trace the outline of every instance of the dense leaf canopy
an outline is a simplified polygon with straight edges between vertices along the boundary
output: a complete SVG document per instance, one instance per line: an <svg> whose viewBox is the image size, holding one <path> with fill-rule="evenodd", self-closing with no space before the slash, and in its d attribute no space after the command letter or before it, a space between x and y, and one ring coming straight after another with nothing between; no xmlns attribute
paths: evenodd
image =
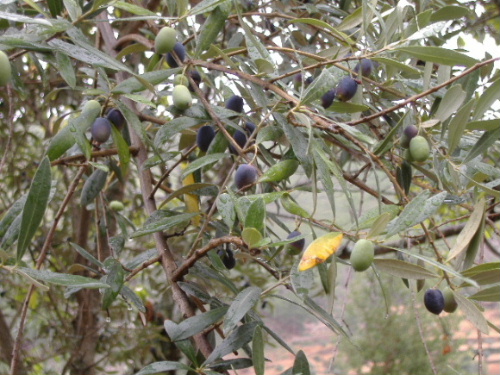
<svg viewBox="0 0 500 375"><path fill-rule="evenodd" d="M302 347L274 329L265 316L270 309L284 315L305 312L335 336L330 373L370 367L372 373L418 373L423 367L435 374L472 372L459 357L445 357L436 346L443 328L451 338L457 316L470 321L478 333L476 361L483 362L481 337L500 329L486 314L500 298L499 284L500 112L500 5L498 1L405 0L167 0L121 1L48 0L0 3L0 223L0 372L15 374L95 374L99 373L148 374L213 374L248 368L257 375L269 373L268 348L279 346L292 358L282 374L316 373ZM375 323L385 315L394 326L411 325L407 332L419 346L402 339L397 347L378 343L371 332L362 344L350 323L390 336L387 325ZM457 313L435 317L424 309L424 291L447 288L444 298L456 300ZM400 361L380 353L406 348L417 356ZM349 290L352 281L365 281L367 290ZM357 241L363 249L354 253L355 273L349 259ZM431 291L439 299L435 314L442 310L441 292ZM401 307L412 318L401 323ZM357 348L350 362L341 357ZM376 311L382 315L360 321Z"/></svg>

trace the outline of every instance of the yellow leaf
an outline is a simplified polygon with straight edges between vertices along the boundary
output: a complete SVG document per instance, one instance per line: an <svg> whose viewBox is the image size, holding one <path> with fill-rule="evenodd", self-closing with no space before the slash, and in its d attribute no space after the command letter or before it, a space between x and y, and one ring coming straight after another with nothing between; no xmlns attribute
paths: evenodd
<svg viewBox="0 0 500 375"><path fill-rule="evenodd" d="M317 265L324 262L339 249L343 239L343 234L338 232L332 232L318 238L310 244L304 252L298 267L298 271L304 271L316 266Z"/></svg>
<svg viewBox="0 0 500 375"><path fill-rule="evenodd" d="M199 196L194 194L188 194L190 193L184 195L184 200L187 210L187 212L192 213L200 211L200 203ZM189 174L184 178L183 182L183 186L190 185L195 183L194 176L193 174ZM192 220L194 225L196 226L200 225L201 220L199 216L195 216ZM187 167L187 164L183 164L183 169Z"/></svg>

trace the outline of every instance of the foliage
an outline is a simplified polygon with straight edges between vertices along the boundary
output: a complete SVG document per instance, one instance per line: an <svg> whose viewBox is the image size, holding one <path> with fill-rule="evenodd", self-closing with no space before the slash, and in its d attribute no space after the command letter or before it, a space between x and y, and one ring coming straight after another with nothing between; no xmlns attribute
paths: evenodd
<svg viewBox="0 0 500 375"><path fill-rule="evenodd" d="M138 2L112 1L49 0L45 2L1 2L0 7L0 46L12 66L2 59L0 101L0 274L3 294L0 311L0 360L10 364L11 374L58 372L75 374L184 372L210 374L226 370L252 367L257 374L265 373L265 347L278 344L296 356L286 373L310 373L307 357L299 348L292 348L263 320L258 307L279 298L288 300L290 308L305 310L337 335L351 341L349 329L333 311L318 303L321 294L337 307L337 270L349 268L349 253L356 241L366 238L376 244L373 265L366 272L391 276L370 284L373 289L401 281L451 289L460 310L483 334L500 329L486 319L480 302L499 302L498 219L500 137L498 59L486 52L483 59L471 52L473 41L489 43L499 36L498 5L483 1L270 0L173 0ZM111 138L91 139L95 119L106 118L113 109ZM312 268L299 272L300 256L291 254L288 244L306 238L306 254ZM165 25L174 29L168 34L169 56L155 54L155 37ZM400 138L409 125L417 126L419 143L408 152ZM212 140L197 142L197 130L207 125L216 131ZM235 181L236 170L247 163L247 174ZM293 230L304 235L286 239ZM321 242L334 235L339 241Z"/></svg>

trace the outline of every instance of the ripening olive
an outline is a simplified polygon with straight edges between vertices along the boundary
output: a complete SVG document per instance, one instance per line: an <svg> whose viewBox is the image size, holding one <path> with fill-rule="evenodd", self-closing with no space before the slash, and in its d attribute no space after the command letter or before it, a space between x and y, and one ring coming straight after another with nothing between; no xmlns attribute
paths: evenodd
<svg viewBox="0 0 500 375"><path fill-rule="evenodd" d="M422 136L416 136L411 139L409 146L409 152L411 157L414 161L421 162L427 160L430 155L430 148L429 144L426 139Z"/></svg>
<svg viewBox="0 0 500 375"><path fill-rule="evenodd" d="M174 59L174 54L179 62L183 62L186 56L186 50L183 44L179 42L177 42L171 52L167 53L166 58L166 60L168 64L171 68L175 68L179 66L179 65L175 58Z"/></svg>
<svg viewBox="0 0 500 375"><path fill-rule="evenodd" d="M192 98L191 94L189 90L186 86L182 85L179 85L175 86L172 92L172 98L174 106L178 109L182 111L190 107L192 103Z"/></svg>
<svg viewBox="0 0 500 375"><path fill-rule="evenodd" d="M305 244L305 238L292 242L287 245L288 253L291 255L297 255L301 253L304 248ZM292 238L300 236L302 234L298 231L292 231L287 237L287 239L292 239Z"/></svg>
<svg viewBox="0 0 500 375"><path fill-rule="evenodd" d="M239 130L238 130L234 133L233 138L240 148L243 148L245 145L247 141L247 137L245 133ZM237 152L235 148L231 143L229 146L230 153L237 155Z"/></svg>
<svg viewBox="0 0 500 375"><path fill-rule="evenodd" d="M414 125L409 125L404 129L400 139L400 143L401 147L406 148L408 148L411 140L412 139L418 134L418 128Z"/></svg>
<svg viewBox="0 0 500 375"><path fill-rule="evenodd" d="M256 130L256 125L252 122L246 122L244 126L245 130L249 136L253 134Z"/></svg>
<svg viewBox="0 0 500 375"><path fill-rule="evenodd" d="M232 250L228 249L226 251L222 250L221 249L218 253L225 267L229 270L234 268L236 264L236 260L234 257Z"/></svg>
<svg viewBox="0 0 500 375"><path fill-rule="evenodd" d="M321 100L323 108L325 108L325 109L331 106L335 98L336 91L337 90L333 89L328 91L322 96Z"/></svg>
<svg viewBox="0 0 500 375"><path fill-rule="evenodd" d="M448 287L446 287L443 292L444 304L444 311L448 313L452 313L457 310L458 305L454 297L452 290Z"/></svg>
<svg viewBox="0 0 500 375"><path fill-rule="evenodd" d="M258 177L258 173L257 169L253 166L248 164L241 164L238 168L235 174L235 181L236 187L240 190L256 182Z"/></svg>
<svg viewBox="0 0 500 375"><path fill-rule="evenodd" d="M241 113L243 112L243 108L244 104L243 98L237 95L233 95L233 96L229 98L226 102L225 107L230 110Z"/></svg>
<svg viewBox="0 0 500 375"><path fill-rule="evenodd" d="M367 270L373 262L374 256L374 250L375 250L373 242L365 239L359 239L356 243L351 253L350 257L350 261L352 266L354 270L359 272Z"/></svg>
<svg viewBox="0 0 500 375"><path fill-rule="evenodd" d="M91 128L91 134L94 141L101 143L105 143L109 138L111 134L111 124L109 120L105 118L101 117L98 117L94 122Z"/></svg>
<svg viewBox="0 0 500 375"><path fill-rule="evenodd" d="M424 295L424 304L428 311L434 314L439 315L443 311L444 307L444 297L442 292L438 289L428 289Z"/></svg>
<svg viewBox="0 0 500 375"><path fill-rule="evenodd" d="M114 124L117 129L121 129L125 123L125 119L123 115L119 109L113 108L107 114L107 118L110 122Z"/></svg>
<svg viewBox="0 0 500 375"><path fill-rule="evenodd" d="M11 80L12 70L10 62L8 56L2 51L0 51L0 86L4 86L5 85Z"/></svg>
<svg viewBox="0 0 500 375"><path fill-rule="evenodd" d="M196 70L190 70L189 73L189 75L198 87L201 83L201 77L200 73ZM195 91L190 82L189 83L188 87L191 92L193 92Z"/></svg>
<svg viewBox="0 0 500 375"><path fill-rule="evenodd" d="M359 72L360 69L360 74L365 77L369 77L372 74L374 66L373 62L369 59L362 59L356 66L354 70L355 72Z"/></svg>
<svg viewBox="0 0 500 375"><path fill-rule="evenodd" d="M176 43L176 30L170 27L163 27L156 36L154 44L156 53L159 54L169 53L173 50Z"/></svg>
<svg viewBox="0 0 500 375"><path fill-rule="evenodd" d="M339 100L343 102L347 101L351 99L355 96L358 87L358 83L352 78L348 76L342 79L338 85L336 89L336 96Z"/></svg>
<svg viewBox="0 0 500 375"><path fill-rule="evenodd" d="M197 144L201 151L202 151L206 152L215 136L215 132L211 125L205 125L198 130L197 137Z"/></svg>

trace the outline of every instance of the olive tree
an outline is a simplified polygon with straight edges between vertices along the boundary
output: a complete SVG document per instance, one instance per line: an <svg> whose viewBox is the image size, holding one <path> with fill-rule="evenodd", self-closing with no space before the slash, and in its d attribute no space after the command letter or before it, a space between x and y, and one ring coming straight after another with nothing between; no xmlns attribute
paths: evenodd
<svg viewBox="0 0 500 375"><path fill-rule="evenodd" d="M168 373L212 374L253 367L255 374L265 373L267 347L279 345L295 358L284 374L310 373L308 360L301 348L293 347L268 325L261 312L266 304L307 312L346 344L353 341L342 312L352 302L344 280L359 277L353 270L371 275L369 288L383 293L388 315L399 300L389 298L389 284L404 282L413 303L403 307L411 312L431 370L438 374L441 361L430 347L419 315L442 320L455 309L477 327L478 373L482 373L482 337L500 329L486 318L482 304L499 301L498 219L500 137L498 59L487 52L498 45L500 5L496 1L294 0L109 1L51 0L44 2L1 1L0 7L1 160L0 245L2 292L0 315L0 352L4 370L12 374L45 373L95 374L114 371L143 374ZM474 52L477 45L486 51L483 57Z"/></svg>

